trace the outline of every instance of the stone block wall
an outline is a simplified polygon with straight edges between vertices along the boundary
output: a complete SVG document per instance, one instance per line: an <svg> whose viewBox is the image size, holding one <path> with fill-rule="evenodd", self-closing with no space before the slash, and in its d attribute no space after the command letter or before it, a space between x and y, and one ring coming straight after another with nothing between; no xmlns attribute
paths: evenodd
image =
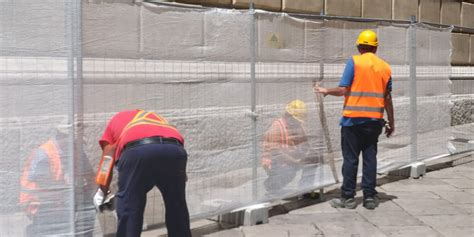
<svg viewBox="0 0 474 237"><path fill-rule="evenodd" d="M248 8L251 1L252 2L254 3L254 7L260 9L274 11L281 11L282 7L282 1L280 0L232 0L232 5L236 8Z"/></svg>
<svg viewBox="0 0 474 237"><path fill-rule="evenodd" d="M327 15L340 16L361 17L361 7L362 1L360 0L325 0L325 12Z"/></svg>
<svg viewBox="0 0 474 237"><path fill-rule="evenodd" d="M443 0L441 1L440 22L441 24L450 25L458 25L458 27L461 23L460 14L461 16L461 2L458 0Z"/></svg>
<svg viewBox="0 0 474 237"><path fill-rule="evenodd" d="M471 35L470 38L470 65L474 65L474 35Z"/></svg>
<svg viewBox="0 0 474 237"><path fill-rule="evenodd" d="M392 19L397 20L410 20L411 15L415 15L418 20L418 1L416 0L392 0Z"/></svg>
<svg viewBox="0 0 474 237"><path fill-rule="evenodd" d="M391 19L392 17L392 0L362 0L362 17L365 18L378 18L382 19L387 18Z"/></svg>
<svg viewBox="0 0 474 237"><path fill-rule="evenodd" d="M299 13L309 13L320 14L323 9L324 4L324 0L282 0L282 11L292 13L290 12Z"/></svg>
<svg viewBox="0 0 474 237"><path fill-rule="evenodd" d="M470 39L470 34L453 33L451 38L452 44L453 49L452 50L451 60L452 64L461 65L467 65L469 64Z"/></svg>
<svg viewBox="0 0 474 237"><path fill-rule="evenodd" d="M474 28L474 4L468 3L464 3L463 1L461 11L461 26L464 27Z"/></svg>
<svg viewBox="0 0 474 237"><path fill-rule="evenodd" d="M440 20L441 0L420 0L419 3L419 20L423 22L426 22L440 24Z"/></svg>
<svg viewBox="0 0 474 237"><path fill-rule="evenodd" d="M379 19L410 20L410 16L415 16L418 21L428 23L459 26L473 29L473 30L463 34L453 34L453 46L452 65L467 65L474 66L472 48L474 48L474 43L471 39L470 32L474 32L474 4L474 0L176 0L176 2L181 2L211 6L227 6L233 8L248 8L249 2L253 1L256 8L273 11L281 11L291 13L319 14L323 13L332 16L357 17Z"/></svg>
<svg viewBox="0 0 474 237"><path fill-rule="evenodd" d="M205 6L214 6L227 7L231 5L232 4L232 0L201 0L201 4Z"/></svg>

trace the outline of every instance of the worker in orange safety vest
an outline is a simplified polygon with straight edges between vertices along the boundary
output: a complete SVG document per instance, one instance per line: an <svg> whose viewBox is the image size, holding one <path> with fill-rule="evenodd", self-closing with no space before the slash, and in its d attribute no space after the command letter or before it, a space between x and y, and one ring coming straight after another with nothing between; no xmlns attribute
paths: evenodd
<svg viewBox="0 0 474 237"><path fill-rule="evenodd" d="M352 209L357 206L355 199L357 171L358 171L359 154L362 153L363 161L362 187L364 199L363 206L368 209L375 209L378 205L378 199L376 190L377 158L377 148L378 138L384 126L386 127L385 133L387 137L391 136L395 129L394 113L391 94L392 86L391 69L389 65L375 54L378 46L378 36L373 30L364 30L359 34L356 45L360 55L354 55L347 62L339 86L334 88L325 88L316 83L313 90L324 95L341 96L345 97L342 117L340 122L341 128L341 146L344 160L342 168L343 182L341 188L341 198L331 199L330 204L336 208L347 208ZM384 111L386 111L388 123L384 121Z"/></svg>
<svg viewBox="0 0 474 237"><path fill-rule="evenodd" d="M31 219L32 223L25 228L26 236L35 236L58 235L70 233L71 218L72 205L75 205L75 217L76 233L80 233L83 236L92 236L94 225L94 211L93 206L84 201L91 198L93 194L93 182L90 176L93 170L83 152L79 163L75 166L77 178L75 177L76 184L74 189L75 203L68 203L69 189L71 185L68 163L63 160L65 156L64 151L68 146L68 134L61 129L57 129L55 136L35 149L26 161L20 180L21 188L19 199L20 206L22 206L26 215Z"/></svg>
<svg viewBox="0 0 474 237"><path fill-rule="evenodd" d="M286 194L283 188L289 184L296 176L298 171L302 169L301 179L299 179L297 188L312 187L314 176L315 167L305 167L309 164L316 164L320 163L322 157L316 154L311 154L311 148L307 136L304 125L307 115L307 110L306 105L302 100L296 99L287 104L284 114L280 117L274 120L264 136L262 157L261 162L268 176L264 183L264 187L268 194L275 196ZM304 190L295 190L299 192Z"/></svg>

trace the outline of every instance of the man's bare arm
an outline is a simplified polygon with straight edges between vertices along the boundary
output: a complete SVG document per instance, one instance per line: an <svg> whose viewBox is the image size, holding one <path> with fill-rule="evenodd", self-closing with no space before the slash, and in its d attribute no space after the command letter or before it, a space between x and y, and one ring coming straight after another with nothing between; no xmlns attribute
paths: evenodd
<svg viewBox="0 0 474 237"><path fill-rule="evenodd" d="M384 99L385 101L385 108L387 115L388 123L388 127L386 127L385 133L387 137L389 137L394 133L395 129L395 125L394 112L392 98L391 93L392 92L388 91L387 92Z"/></svg>
<svg viewBox="0 0 474 237"><path fill-rule="evenodd" d="M323 94L324 96L328 95L337 96L342 96L346 95L347 92L348 94L348 88L346 87L342 87L328 88L320 87L319 85L315 85L314 88L314 92Z"/></svg>

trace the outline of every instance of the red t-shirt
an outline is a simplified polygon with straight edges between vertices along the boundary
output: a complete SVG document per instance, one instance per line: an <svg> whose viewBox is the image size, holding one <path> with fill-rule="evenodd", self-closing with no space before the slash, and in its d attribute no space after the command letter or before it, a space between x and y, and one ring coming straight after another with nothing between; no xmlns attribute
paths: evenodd
<svg viewBox="0 0 474 237"><path fill-rule="evenodd" d="M179 131L172 126L169 125L165 126L159 126L147 124L142 124L131 127L124 132L123 131L127 125L135 116L141 110L131 110L129 111L123 111L118 113L112 117L107 126L99 142L101 144L106 141L109 144L113 144L117 143L117 147L115 157L116 161L119 158L124 146L129 142L140 139L148 137L159 136L166 138L174 138L178 140L184 145L184 140L182 136ZM153 119L157 119L156 115L150 114L147 118Z"/></svg>

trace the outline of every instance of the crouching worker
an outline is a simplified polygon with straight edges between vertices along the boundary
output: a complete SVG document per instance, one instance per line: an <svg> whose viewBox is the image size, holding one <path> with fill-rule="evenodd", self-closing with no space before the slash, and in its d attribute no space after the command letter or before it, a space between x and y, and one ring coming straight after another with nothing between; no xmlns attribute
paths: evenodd
<svg viewBox="0 0 474 237"><path fill-rule="evenodd" d="M184 140L179 131L162 117L154 113L140 110L118 112L109 122L99 143L104 151L113 151L113 155L118 174L118 191L116 195L116 207L118 222L116 236L136 237L141 235L147 194L155 185L159 189L163 197L166 210L165 219L169 237L191 237L189 216L185 196L187 154L183 146ZM99 210L109 192L109 188L112 172L110 168L110 176L104 185L100 185L94 198L94 205Z"/></svg>
<svg viewBox="0 0 474 237"><path fill-rule="evenodd" d="M310 151L310 147L305 130L304 125L307 115L307 111L305 103L300 100L293 100L287 104L284 114L278 118L274 120L272 124L265 134L263 144L262 165L269 177L264 182L264 186L267 192L272 195L284 194L282 189L290 183L296 176L298 171L302 169L302 173L298 183L298 188L302 190L306 186L311 186L314 178L314 166L308 166L308 160L311 156Z"/></svg>

